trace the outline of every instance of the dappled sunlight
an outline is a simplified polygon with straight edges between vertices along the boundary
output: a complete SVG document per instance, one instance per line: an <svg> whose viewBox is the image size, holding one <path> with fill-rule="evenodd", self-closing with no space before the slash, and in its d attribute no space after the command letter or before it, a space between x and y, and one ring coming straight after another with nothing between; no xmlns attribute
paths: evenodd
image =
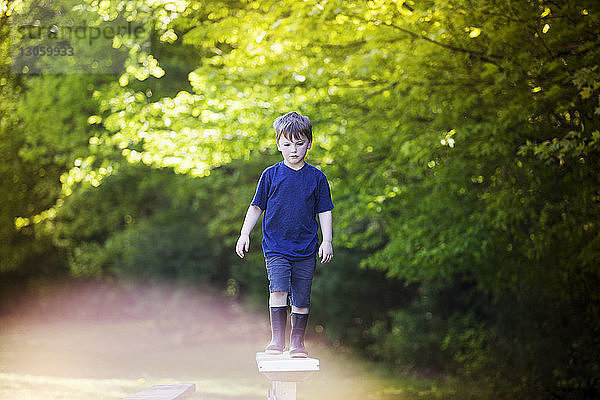
<svg viewBox="0 0 600 400"><path fill-rule="evenodd" d="M170 287L144 286L123 287L104 285L78 285L68 287L44 289L45 293L28 300L12 316L4 318L0 335L0 371L3 375L0 398L30 398L61 399L77 393L87 398L121 398L156 383L187 381L196 383L198 392L218 397L255 396L263 392L260 377L255 371L254 352L266 330L265 320L243 314L235 302L211 293L209 289L197 290ZM13 397L15 391L25 397Z"/></svg>
<svg viewBox="0 0 600 400"><path fill-rule="evenodd" d="M88 399L105 398L123 398L139 389L145 383L144 380L94 379L80 379L14 374L8 374L0 373L0 395L5 399L12 399L16 400L27 399L54 399L52 400L72 399L76 396Z"/></svg>
<svg viewBox="0 0 600 400"><path fill-rule="evenodd" d="M63 400L78 398L84 398L89 400L100 399L122 399L156 384L179 383L179 381L161 378L149 379L143 378L127 380L123 379L101 379L63 378L59 377L11 374L0 374L0 395L2 399L20 400L24 399L31 400ZM192 398L205 398L209 396L214 399L224 398L228 399L245 398L262 398L264 390L261 385L251 382L233 382L225 377L221 379L188 379L185 383L195 383L196 393Z"/></svg>
<svg viewBox="0 0 600 400"><path fill-rule="evenodd" d="M269 336L267 315L249 311L233 300L207 288L198 289L153 285L76 284L67 286L41 288L38 295L27 298L2 319L0 331L0 397L13 400L30 399L58 400L79 398L92 399L119 399L156 384L188 382L197 384L195 398L228 399L263 399L271 383L256 370L255 353L262 350ZM322 345L307 340L311 355L321 360L322 370L298 386L298 397L315 399L389 398L381 380L345 354L336 354Z"/></svg>

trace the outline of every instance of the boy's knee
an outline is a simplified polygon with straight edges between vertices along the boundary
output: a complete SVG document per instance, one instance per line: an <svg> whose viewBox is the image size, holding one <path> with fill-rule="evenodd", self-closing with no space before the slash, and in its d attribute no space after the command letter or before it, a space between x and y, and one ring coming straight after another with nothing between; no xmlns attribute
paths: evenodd
<svg viewBox="0 0 600 400"><path fill-rule="evenodd" d="M275 292L271 292L269 298L269 306L272 307L282 307L287 306L287 304L288 292L284 291L279 291Z"/></svg>

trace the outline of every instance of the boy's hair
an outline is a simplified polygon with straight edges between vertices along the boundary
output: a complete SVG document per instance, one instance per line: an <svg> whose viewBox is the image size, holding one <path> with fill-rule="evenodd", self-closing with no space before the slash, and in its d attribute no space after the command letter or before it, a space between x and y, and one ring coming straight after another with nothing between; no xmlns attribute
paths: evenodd
<svg viewBox="0 0 600 400"><path fill-rule="evenodd" d="M303 136L306 137L309 142L312 142L312 125L309 118L296 112L292 111L275 119L273 124L276 134L276 140L279 141L282 135L288 140L299 139Z"/></svg>

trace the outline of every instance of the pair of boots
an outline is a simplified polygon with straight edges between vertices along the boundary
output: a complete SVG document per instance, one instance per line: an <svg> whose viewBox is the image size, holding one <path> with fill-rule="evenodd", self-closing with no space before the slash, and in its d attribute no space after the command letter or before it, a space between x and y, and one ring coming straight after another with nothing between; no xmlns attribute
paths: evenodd
<svg viewBox="0 0 600 400"><path fill-rule="evenodd" d="M285 307L270 307L270 315L272 335L272 340L266 348L265 352L271 354L282 354L285 347L285 338L287 319L287 306ZM291 313L291 323L292 327L290 339L290 357L299 358L304 358L309 355L304 345L304 339L308 318L308 314L303 314Z"/></svg>

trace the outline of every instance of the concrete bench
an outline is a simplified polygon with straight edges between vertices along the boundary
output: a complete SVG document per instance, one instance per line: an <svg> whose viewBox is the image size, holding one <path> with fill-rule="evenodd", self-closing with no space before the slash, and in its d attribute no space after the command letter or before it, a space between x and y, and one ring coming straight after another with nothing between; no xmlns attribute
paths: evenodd
<svg viewBox="0 0 600 400"><path fill-rule="evenodd" d="M195 391L195 384L165 384L163 385L156 385L128 397L124 400L178 400L183 399Z"/></svg>
<svg viewBox="0 0 600 400"><path fill-rule="evenodd" d="M259 372L263 373L272 383L272 387L268 392L268 400L296 400L296 383L308 379L312 374L320 369L318 359L310 358L291 358L288 352L278 355L267 354L263 352L256 353L256 360Z"/></svg>

